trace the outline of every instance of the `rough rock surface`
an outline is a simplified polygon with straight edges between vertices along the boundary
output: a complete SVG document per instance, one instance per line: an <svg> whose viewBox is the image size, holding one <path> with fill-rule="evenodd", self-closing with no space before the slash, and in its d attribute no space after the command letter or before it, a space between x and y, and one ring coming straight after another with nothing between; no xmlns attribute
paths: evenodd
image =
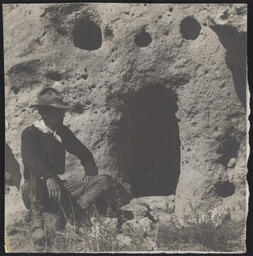
<svg viewBox="0 0 253 256"><path fill-rule="evenodd" d="M175 194L175 212L179 219L226 203L234 212L234 217L244 218L246 203L246 113L245 109L246 21L246 5L216 4L168 4L164 5L148 4L108 4L26 4L4 5L4 50L6 109L6 118L9 124L6 139L22 169L20 149L20 138L22 130L38 118L36 111L29 109L28 105L35 102L37 93L44 86L53 86L62 92L66 101L75 105L75 111L66 114L65 122L85 145L92 151L100 172L120 177L132 186L136 196L149 195L164 195ZM67 169L75 171L77 176L84 175L76 157L69 155L67 159ZM87 35L90 27L94 30L94 35ZM237 207L241 209L240 217L237 212ZM141 181L143 185L143 191L139 185ZM171 148L167 142L173 142ZM164 121L169 116L168 124Z"/></svg>
<svg viewBox="0 0 253 256"><path fill-rule="evenodd" d="M175 208L175 195L171 195L169 196L159 196L141 197L135 198L131 200L130 204L134 203L137 204L145 206L150 210L154 212L155 211L162 211L170 213L173 213Z"/></svg>
<svg viewBox="0 0 253 256"><path fill-rule="evenodd" d="M5 147L5 187L6 185L11 186L15 186L18 190L20 186L21 176L22 178L22 176L20 172L20 168L19 164L15 158L8 144L6 142Z"/></svg>
<svg viewBox="0 0 253 256"><path fill-rule="evenodd" d="M120 214L122 217L120 218L124 221L125 220L137 219L135 218L145 217L147 215L148 211L147 207L146 207L142 205L134 204L127 204L120 208Z"/></svg>
<svg viewBox="0 0 253 256"><path fill-rule="evenodd" d="M166 215L166 218L170 218L171 214L174 213L175 209L175 198L174 194L169 196L159 196L141 197L132 199L129 204L125 205L124 206L120 208L119 217L119 219L120 225L125 222L132 220L137 221L140 219L148 217L152 221L156 222L160 220L160 216L162 216Z"/></svg>

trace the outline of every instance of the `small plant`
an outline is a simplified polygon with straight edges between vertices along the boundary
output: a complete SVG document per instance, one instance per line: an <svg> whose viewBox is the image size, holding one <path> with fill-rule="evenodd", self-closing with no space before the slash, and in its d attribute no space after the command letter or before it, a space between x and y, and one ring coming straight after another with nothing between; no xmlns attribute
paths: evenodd
<svg viewBox="0 0 253 256"><path fill-rule="evenodd" d="M174 219L173 221L163 222L152 222L150 227L145 232L139 229L144 225L137 221L132 225L132 231L127 234L121 234L122 231L117 228L117 219L100 215L95 208L91 220L92 226L89 227L84 224L78 228L72 225L68 222L64 231L60 232L52 228L45 227L46 239L46 244L39 252L51 252L55 253L70 252L96 252L149 251L196 251L229 252L242 251L244 248L245 223L232 221L226 217L221 224L219 216L220 212L210 211L204 215L196 214L190 218L185 218L181 224ZM11 237L14 251L36 252L37 248L32 244L28 226L22 226L22 237L19 232L9 236ZM16 244L18 238L20 245ZM15 228L20 228L16 224ZM22 246L26 244L25 248Z"/></svg>
<svg viewBox="0 0 253 256"><path fill-rule="evenodd" d="M216 251L231 252L236 250L238 251L243 249L242 238L244 233L244 229L245 223L232 221L229 219L225 219L224 222L219 225L216 224L220 222L219 218L215 218L215 215L211 212L206 215L197 215L193 218L189 218L184 220L184 225L179 226L174 224L170 225L164 225L159 227L157 235L157 241L158 247L168 247L168 245L172 245L174 250L186 250L182 245L188 245L189 249L192 250L197 247L199 251Z"/></svg>

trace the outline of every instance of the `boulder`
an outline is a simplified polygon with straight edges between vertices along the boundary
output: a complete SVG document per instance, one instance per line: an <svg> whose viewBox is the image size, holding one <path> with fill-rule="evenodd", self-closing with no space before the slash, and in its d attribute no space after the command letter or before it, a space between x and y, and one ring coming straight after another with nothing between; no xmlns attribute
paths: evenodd
<svg viewBox="0 0 253 256"><path fill-rule="evenodd" d="M121 227L121 230L124 235L128 236L133 237L135 233L135 228L138 224L138 220L134 219L130 220L129 220L123 223Z"/></svg>
<svg viewBox="0 0 253 256"><path fill-rule="evenodd" d="M166 196L144 196L146 197L141 197L135 198L130 201L130 205L132 203L145 206L149 208L150 210L159 209L165 209L166 206L163 204L165 204Z"/></svg>
<svg viewBox="0 0 253 256"><path fill-rule="evenodd" d="M132 199L129 205L138 205L146 207L148 210L148 215L151 216L151 219L156 220L157 220L159 215L162 213L168 213L170 214L174 212L175 208L175 195L172 195L168 196L153 196L141 197Z"/></svg>
<svg viewBox="0 0 253 256"><path fill-rule="evenodd" d="M122 220L130 220L136 218L141 218L146 216L148 212L148 210L145 206L134 203L130 203L130 204L125 205L120 208L120 210L119 215L120 215Z"/></svg>
<svg viewBox="0 0 253 256"><path fill-rule="evenodd" d="M176 214L172 214L162 213L158 216L158 221L156 222L160 225L164 226L168 226L173 225L177 227L180 227L180 225L175 215Z"/></svg>
<svg viewBox="0 0 253 256"><path fill-rule="evenodd" d="M146 207L150 210L152 211L157 210L161 210L159 211L165 210L163 211L167 210L168 206L168 204L171 204L171 200L166 196L146 196L148 197L143 197L135 198L132 200L131 200L130 204L136 204L141 205Z"/></svg>

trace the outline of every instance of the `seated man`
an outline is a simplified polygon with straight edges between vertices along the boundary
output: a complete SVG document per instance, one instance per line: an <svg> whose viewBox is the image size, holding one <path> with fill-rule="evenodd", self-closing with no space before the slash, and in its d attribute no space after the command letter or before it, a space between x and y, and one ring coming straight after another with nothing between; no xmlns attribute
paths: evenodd
<svg viewBox="0 0 253 256"><path fill-rule="evenodd" d="M115 179L107 175L98 175L98 171L93 157L91 153L74 135L69 128L63 125L64 116L64 112L72 108L62 101L63 99L59 92L53 88L47 87L38 94L37 100L37 104L32 106L38 110L42 120L37 121L32 125L24 129L21 140L21 150L24 167L24 174L25 182L22 188L22 197L26 207L31 210L32 224L32 235L34 242L40 242L44 240L43 221L43 211L52 210L56 206L62 216L75 221L77 217L76 212L81 211L83 217L87 213L87 209L92 205L96 204L103 204L106 200L111 200L110 205L113 209L119 207L115 192L112 190L116 183ZM79 158L84 168L86 175L86 179L70 183L59 178L59 175L65 172L65 150ZM125 190L125 200L122 204L127 203L132 198Z"/></svg>

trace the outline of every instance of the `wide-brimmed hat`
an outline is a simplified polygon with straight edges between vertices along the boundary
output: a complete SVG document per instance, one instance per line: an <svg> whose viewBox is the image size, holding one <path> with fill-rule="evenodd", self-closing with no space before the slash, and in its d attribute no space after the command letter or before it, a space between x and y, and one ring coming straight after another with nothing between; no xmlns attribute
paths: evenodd
<svg viewBox="0 0 253 256"><path fill-rule="evenodd" d="M55 89L51 87L48 87L44 88L38 93L37 98L37 104L30 105L30 107L35 108L41 107L43 106L52 107L60 109L68 110L72 108L69 104L64 102L63 99L63 98L60 93L60 92Z"/></svg>

